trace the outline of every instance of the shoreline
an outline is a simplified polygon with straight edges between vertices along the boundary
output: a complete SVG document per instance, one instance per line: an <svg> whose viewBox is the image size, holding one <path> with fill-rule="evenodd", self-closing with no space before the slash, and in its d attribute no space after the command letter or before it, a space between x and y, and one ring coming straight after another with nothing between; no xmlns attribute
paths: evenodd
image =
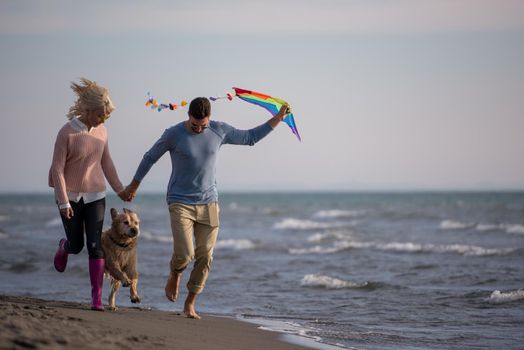
<svg viewBox="0 0 524 350"><path fill-rule="evenodd" d="M252 323L227 317L204 315L202 320L189 319L180 313L140 308L121 307L116 311L99 312L90 310L90 306L82 303L40 299L20 296L0 295L0 349L54 349L58 348L93 349L159 349L163 348L215 350L239 349L262 350L272 349L277 350L302 350L314 348L322 348L322 344L303 344L301 340L294 341L279 333L261 329Z"/></svg>

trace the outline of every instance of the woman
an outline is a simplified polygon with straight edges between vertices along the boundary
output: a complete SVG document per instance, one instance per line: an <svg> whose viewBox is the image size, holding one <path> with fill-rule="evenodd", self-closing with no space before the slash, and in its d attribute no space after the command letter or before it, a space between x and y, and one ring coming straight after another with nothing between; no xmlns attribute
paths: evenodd
<svg viewBox="0 0 524 350"><path fill-rule="evenodd" d="M104 268L104 257L101 245L101 238L105 209L105 177L113 189L122 199L124 188L118 176L109 152L107 131L104 124L115 108L112 102L107 89L85 78L81 78L80 84L72 83L71 87L77 96L75 104L71 107L67 116L69 120L58 133L54 148L53 160L49 173L49 185L54 188L55 196L61 216L67 239L61 239L54 260L55 269L59 272L63 272L67 264L68 254L77 254L82 251L84 244L84 230L89 257L89 270L92 289L92 310L104 311L101 299Z"/></svg>

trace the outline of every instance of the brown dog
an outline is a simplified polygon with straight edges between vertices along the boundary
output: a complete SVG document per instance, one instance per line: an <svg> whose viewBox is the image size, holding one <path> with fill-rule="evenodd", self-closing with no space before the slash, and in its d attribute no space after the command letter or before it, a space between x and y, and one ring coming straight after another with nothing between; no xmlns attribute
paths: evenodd
<svg viewBox="0 0 524 350"><path fill-rule="evenodd" d="M110 310L117 310L115 302L116 294L121 284L125 287L130 287L130 299L132 303L140 303L140 298L137 292L138 275L137 266L137 247L139 232L139 218L137 214L129 210L124 208L122 213L118 213L117 209L111 208L112 225L110 229L102 233L102 246L105 256L105 272L109 274L111 279L111 290L108 301Z"/></svg>

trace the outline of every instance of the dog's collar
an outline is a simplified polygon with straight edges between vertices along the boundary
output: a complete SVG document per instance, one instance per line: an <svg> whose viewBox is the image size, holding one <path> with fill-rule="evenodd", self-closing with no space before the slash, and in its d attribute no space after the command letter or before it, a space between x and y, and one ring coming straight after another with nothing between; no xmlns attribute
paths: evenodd
<svg viewBox="0 0 524 350"><path fill-rule="evenodd" d="M109 237L113 243L123 248L127 248L134 242L131 242L127 244L123 244L118 242L113 239L113 237L109 236Z"/></svg>

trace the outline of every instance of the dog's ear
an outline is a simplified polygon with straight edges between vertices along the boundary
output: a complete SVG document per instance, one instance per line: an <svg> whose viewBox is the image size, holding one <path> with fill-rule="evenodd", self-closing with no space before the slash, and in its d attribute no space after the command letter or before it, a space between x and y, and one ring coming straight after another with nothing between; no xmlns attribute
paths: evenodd
<svg viewBox="0 0 524 350"><path fill-rule="evenodd" d="M123 208L124 213L128 214L132 214L134 212L126 208Z"/></svg>
<svg viewBox="0 0 524 350"><path fill-rule="evenodd" d="M118 211L114 208L112 208L110 209L111 217L114 220L118 215Z"/></svg>

